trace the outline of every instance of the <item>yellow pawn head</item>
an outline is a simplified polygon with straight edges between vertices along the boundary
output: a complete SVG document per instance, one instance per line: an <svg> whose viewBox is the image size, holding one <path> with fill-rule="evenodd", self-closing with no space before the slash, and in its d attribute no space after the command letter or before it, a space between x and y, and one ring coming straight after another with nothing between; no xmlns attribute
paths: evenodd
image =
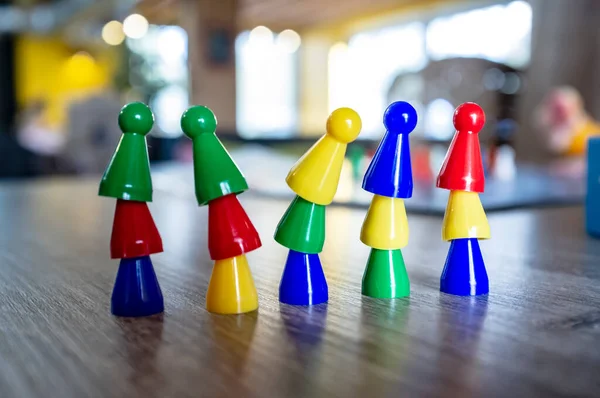
<svg viewBox="0 0 600 398"><path fill-rule="evenodd" d="M297 195L310 202L320 205L328 205L332 202L338 187L346 150L347 144L355 140L358 136L362 127L360 116L354 110L347 108L339 108L330 115L327 121L327 134L322 137L303 155L291 169L286 179L287 184Z"/></svg>
<svg viewBox="0 0 600 398"><path fill-rule="evenodd" d="M246 256L242 255L222 260L217 260L214 265L206 297L206 308L209 312L221 314L239 314L253 311L258 308L258 297Z"/></svg>
<svg viewBox="0 0 600 398"><path fill-rule="evenodd" d="M326 128L327 134L331 136L338 141L347 144L355 140L358 136L362 128L362 122L360 117L357 112L349 108L339 108L331 113L327 121Z"/></svg>
<svg viewBox="0 0 600 398"><path fill-rule="evenodd" d="M456 239L471 238L486 239L490 239L490 229L488 221L479 197L479 194L475 192L455 191L451 191L448 202L442 226L442 240L449 241Z"/></svg>
<svg viewBox="0 0 600 398"><path fill-rule="evenodd" d="M391 250L400 249L404 247L408 244L409 232L408 222L404 202L402 199L374 195L362 226L360 239L363 243L372 248L383 250Z"/></svg>

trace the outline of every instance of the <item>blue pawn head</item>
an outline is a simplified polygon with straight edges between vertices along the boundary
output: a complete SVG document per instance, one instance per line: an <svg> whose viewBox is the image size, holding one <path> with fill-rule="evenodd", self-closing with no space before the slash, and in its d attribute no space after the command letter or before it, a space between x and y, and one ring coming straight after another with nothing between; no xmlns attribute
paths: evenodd
<svg viewBox="0 0 600 398"><path fill-rule="evenodd" d="M409 134L415 129L418 121L417 113L414 107L408 103L403 101L397 101L388 106L384 114L383 123L388 131L397 134Z"/></svg>
<svg viewBox="0 0 600 398"><path fill-rule="evenodd" d="M413 190L413 182L409 143L409 134L415 129L418 120L415 108L407 102L399 101L391 104L384 113L383 121L387 131L379 145L363 179L363 189L377 195L396 198L411 198Z"/></svg>

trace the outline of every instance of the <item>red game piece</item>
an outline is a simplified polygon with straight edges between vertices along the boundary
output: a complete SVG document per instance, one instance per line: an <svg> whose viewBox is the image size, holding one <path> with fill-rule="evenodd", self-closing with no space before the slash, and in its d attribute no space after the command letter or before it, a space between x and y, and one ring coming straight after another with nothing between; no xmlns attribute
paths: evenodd
<svg viewBox="0 0 600 398"><path fill-rule="evenodd" d="M209 210L209 221L208 242L210 255L213 260L221 260L241 255L257 249L262 246L261 240L256 230L245 211L239 202L235 194L230 194L208 202Z"/></svg>
<svg viewBox="0 0 600 398"><path fill-rule="evenodd" d="M450 190L457 190L482 193L484 189L485 178L478 134L485 122L485 115L481 107L474 103L467 102L459 106L455 111L453 120L456 131L441 168L437 180L437 187Z"/></svg>
<svg viewBox="0 0 600 398"><path fill-rule="evenodd" d="M163 251L162 240L146 203L142 202L121 200L117 200L110 245L111 253L111 258L132 258L146 256Z"/></svg>

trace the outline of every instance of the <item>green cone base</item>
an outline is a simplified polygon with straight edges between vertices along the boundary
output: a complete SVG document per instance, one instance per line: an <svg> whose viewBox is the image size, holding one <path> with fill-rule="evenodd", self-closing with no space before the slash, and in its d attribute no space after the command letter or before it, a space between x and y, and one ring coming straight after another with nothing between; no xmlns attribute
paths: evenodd
<svg viewBox="0 0 600 398"><path fill-rule="evenodd" d="M152 186L149 159L145 135L133 133L123 134L115 152L102 178L99 189L99 195L119 199L144 202L152 202Z"/></svg>
<svg viewBox="0 0 600 398"><path fill-rule="evenodd" d="M298 196L297 195L286 211L278 225L274 237L275 241L287 248L294 251L309 254L317 254L322 251L325 240L325 216L326 206L314 204Z"/></svg>
<svg viewBox="0 0 600 398"><path fill-rule="evenodd" d="M385 298L390 299L395 298L406 297L410 295L410 281L405 266L404 260L400 249L392 250L387 250L371 249L364 275L362 283L362 294L374 298Z"/></svg>

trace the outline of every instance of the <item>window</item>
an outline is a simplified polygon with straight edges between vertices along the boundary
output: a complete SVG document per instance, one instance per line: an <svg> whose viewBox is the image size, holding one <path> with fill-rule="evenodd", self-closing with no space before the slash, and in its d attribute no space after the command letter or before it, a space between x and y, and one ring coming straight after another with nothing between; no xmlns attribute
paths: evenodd
<svg viewBox="0 0 600 398"><path fill-rule="evenodd" d="M237 129L242 137L247 138L283 136L291 136L297 128L297 94L298 90L297 73L297 50L300 44L300 38L297 33L287 30L275 35L267 27L258 27L250 32L242 32L236 40L236 51Z"/></svg>
<svg viewBox="0 0 600 398"><path fill-rule="evenodd" d="M530 42L532 18L531 6L526 1L514 1L505 5L497 5L455 14L451 16L437 18L431 21L427 28L427 53L431 59L436 60L453 57L478 57L505 64L518 68L524 66L529 62L530 54Z"/></svg>
<svg viewBox="0 0 600 398"><path fill-rule="evenodd" d="M400 72L418 70L425 66L427 60L425 50L425 25L419 22L406 25L390 27L374 31L359 33L351 37L348 44L339 43L331 47L329 58L329 105L330 111L342 106L350 106L358 111L363 121L363 137L380 135L382 128L382 115L387 105L387 93L393 80Z"/></svg>
<svg viewBox="0 0 600 398"><path fill-rule="evenodd" d="M150 105L155 116L157 129L153 130L153 134L162 137L176 137L181 135L180 120L182 114L189 106L188 66L187 62L188 54L187 32L179 26L158 26L152 25L145 36L139 39L127 39L127 45L132 54L130 62L136 67L130 68L130 83L141 92L151 96Z"/></svg>

